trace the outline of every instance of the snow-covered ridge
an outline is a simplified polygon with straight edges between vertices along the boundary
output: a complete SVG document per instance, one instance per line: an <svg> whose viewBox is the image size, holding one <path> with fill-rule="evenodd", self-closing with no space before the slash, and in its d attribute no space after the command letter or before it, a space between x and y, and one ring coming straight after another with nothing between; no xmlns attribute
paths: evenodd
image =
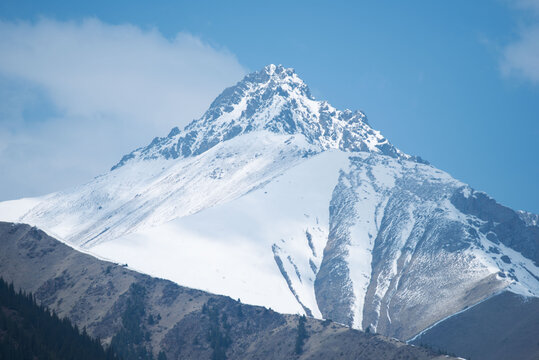
<svg viewBox="0 0 539 360"><path fill-rule="evenodd" d="M155 138L148 146L140 148L125 156L112 169L120 167L133 159L153 159L160 158L171 159L199 155L221 142L229 140L242 134L263 130L281 134L303 134L310 144L315 145L318 152L329 149L338 149L346 151L367 151L405 159L422 160L403 153L395 147L377 131L370 127L364 114L360 111L338 110L325 101L318 101L313 98L308 87L291 68L273 65L269 65L259 71L250 74L233 86L224 90L215 100L201 118L193 121L182 130L174 127L167 137Z"/></svg>
<svg viewBox="0 0 539 360"><path fill-rule="evenodd" d="M517 212L520 218L529 226L539 226L539 216L538 214L534 214L526 211L520 210L517 211Z"/></svg>
<svg viewBox="0 0 539 360"><path fill-rule="evenodd" d="M307 159L308 155L313 152L313 146L307 143L304 137L278 134L262 131L252 133L220 143L202 154L172 161L161 158L150 160L136 159L121 167L80 186L50 195L21 217L20 221L34 224L60 239L88 248L100 242L114 239L126 234L162 224L174 219L184 217L240 197L270 181L283 172Z"/></svg>

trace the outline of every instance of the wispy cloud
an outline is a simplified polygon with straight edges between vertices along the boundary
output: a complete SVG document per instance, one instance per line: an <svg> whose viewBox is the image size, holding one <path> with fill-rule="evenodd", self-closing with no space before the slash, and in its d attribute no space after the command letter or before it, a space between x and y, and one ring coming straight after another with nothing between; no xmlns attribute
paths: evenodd
<svg viewBox="0 0 539 360"><path fill-rule="evenodd" d="M523 10L524 10L532 11L539 15L539 0L512 0L511 2L514 6Z"/></svg>
<svg viewBox="0 0 539 360"><path fill-rule="evenodd" d="M539 84L539 0L519 0L511 3L516 8L523 12L523 14L528 19L527 23L520 25L519 36L515 41L506 45L503 51L501 66L502 73L507 76L514 76L525 79L535 84Z"/></svg>
<svg viewBox="0 0 539 360"><path fill-rule="evenodd" d="M110 25L95 19L88 19L81 22L60 22L48 19L43 19L37 22L0 22L0 167L4 175L0 181L0 199L38 194L62 188L90 178L107 169L124 153L151 140L151 136L164 135L173 126L182 126L202 113L217 94L240 79L245 71L231 52L210 46L196 37L186 33L179 33L174 39L167 39L154 29L145 30L131 25ZM36 175L42 181L36 182Z"/></svg>

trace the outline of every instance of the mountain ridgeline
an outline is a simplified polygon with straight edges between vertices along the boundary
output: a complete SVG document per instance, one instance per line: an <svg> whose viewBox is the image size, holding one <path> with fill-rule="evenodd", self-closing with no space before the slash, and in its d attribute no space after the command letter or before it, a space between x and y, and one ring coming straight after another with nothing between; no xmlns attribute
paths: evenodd
<svg viewBox="0 0 539 360"><path fill-rule="evenodd" d="M154 139L147 147L140 148L125 156L112 169L116 169L132 159L151 159L161 156L168 159L198 155L220 143L253 131L266 130L274 133L294 135L302 134L308 143L315 145L318 151L330 149L339 149L345 151L371 151L394 157L421 160L402 153L378 132L370 127L364 114L359 111L340 111L323 101L316 101L312 96L308 87L297 75L293 69L288 69L281 66L269 65L261 71L250 74L234 86L226 89L215 99L203 116L187 125L183 131L173 128L167 137Z"/></svg>
<svg viewBox="0 0 539 360"><path fill-rule="evenodd" d="M96 341L78 333L67 320L62 320L42 309L45 305L61 317L69 318L74 324L126 359L260 359L323 359L332 358L355 359L359 356L363 359L446 359L437 352L413 346L378 335L368 334L331 322L280 314L268 308L247 305L229 298L179 286L169 281L150 277L128 269L123 265L103 261L77 251L38 230L27 225L0 222L0 274L18 288L33 292L35 299L22 295L6 295L8 288L0 283L1 317L0 343L2 351L24 346L23 353L33 354L40 359L117 359L110 350L106 353ZM13 322L24 330L3 332L5 317L10 327ZM19 340L24 335L38 345L31 346ZM40 332L29 331L33 327ZM17 359L9 356L1 359ZM302 346L297 346L298 337ZM33 358L25 355L24 359Z"/></svg>

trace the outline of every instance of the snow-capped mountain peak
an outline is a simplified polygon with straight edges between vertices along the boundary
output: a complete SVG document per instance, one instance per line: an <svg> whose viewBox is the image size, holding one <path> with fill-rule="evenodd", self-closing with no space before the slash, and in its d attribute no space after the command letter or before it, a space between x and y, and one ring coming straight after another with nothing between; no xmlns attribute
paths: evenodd
<svg viewBox="0 0 539 360"><path fill-rule="evenodd" d="M304 82L291 69L270 65L223 91L202 116L182 129L175 128L167 135L125 156L114 169L84 185L40 198L0 203L0 219L30 223L71 244L139 270L189 286L242 299L248 303L269 306L281 312L298 312L331 319L361 329L369 328L383 334L408 339L437 322L504 290L539 298L539 229L536 215L509 209L440 170L400 152L367 123L364 113L337 110L326 102L314 100Z"/></svg>
<svg viewBox="0 0 539 360"><path fill-rule="evenodd" d="M193 121L182 130L174 127L167 137L155 138L148 146L140 148L125 156L121 160L113 169L120 167L132 159L153 159L161 157L167 159L199 155L221 142L229 140L239 135L256 131L267 131L280 134L303 135L309 144L314 145L318 152L329 149L338 149L346 151L367 151L407 159L413 159L396 148L377 131L371 128L364 114L360 111L338 110L325 101L318 101L313 98L308 87L292 68L272 64L248 75L235 85L224 90L214 101L201 118Z"/></svg>

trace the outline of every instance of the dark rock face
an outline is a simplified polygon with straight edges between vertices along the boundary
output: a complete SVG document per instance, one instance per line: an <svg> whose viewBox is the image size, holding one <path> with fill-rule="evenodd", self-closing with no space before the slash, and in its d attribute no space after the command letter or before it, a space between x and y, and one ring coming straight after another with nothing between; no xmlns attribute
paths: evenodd
<svg viewBox="0 0 539 360"><path fill-rule="evenodd" d="M501 205L484 193L474 191L470 196L465 197L462 191L456 191L451 198L453 205L463 213L473 215L487 223L479 229L490 238L495 243L501 243L519 252L539 266L539 226L529 225L522 219L520 214L507 207Z"/></svg>
<svg viewBox="0 0 539 360"><path fill-rule="evenodd" d="M438 324L411 341L414 345L423 345L436 349L443 349L448 352L462 357L481 360L514 359L530 360L539 358L539 342L537 341L539 332L539 298L528 298L508 292L503 292L473 307Z"/></svg>
<svg viewBox="0 0 539 360"><path fill-rule="evenodd" d="M153 278L130 270L123 266L99 260L88 255L80 253L48 236L43 232L26 225L0 222L0 276L22 290L34 292L38 301L57 312L61 317L66 316L80 328L85 327L90 335L101 339L104 344L114 343L115 348L129 348L130 354L157 354L163 350L168 359L215 359L216 353L225 354L227 359L284 359L288 358L313 359L331 358L354 359L426 359L443 358L432 351L414 347L378 336L370 335L336 324L308 318L306 328L309 336L299 356L293 351L297 334L298 316L283 315L262 307L245 305L229 298L179 286L169 281ZM212 340L217 336L224 341L219 347Z"/></svg>
<svg viewBox="0 0 539 360"><path fill-rule="evenodd" d="M330 205L330 230L322 262L315 281L315 291L319 308L324 317L352 327L353 321L352 307L355 299L347 260L351 234L351 228L354 224L355 212L355 207L358 201L357 195L353 189L354 178L342 171L337 185L334 191Z"/></svg>
<svg viewBox="0 0 539 360"><path fill-rule="evenodd" d="M479 301L508 285L491 274L472 254L471 249L483 249L484 245L478 230L481 224L475 213L466 221L455 215L456 211L448 199L460 190L460 183L442 175L438 178L431 168L418 164L409 163L385 164L382 158L371 155L363 157L351 158L349 172L342 172L333 193L330 205L330 231L322 263L315 282L316 298L322 315L345 324L370 328L389 336L406 339L439 320ZM378 179L381 166L393 166L396 175L390 180ZM358 257L357 248L369 250ZM507 212L504 216L514 219L514 213ZM506 257L502 257L501 262L511 261ZM368 270L361 263L371 264ZM362 312L354 313L358 307Z"/></svg>
<svg viewBox="0 0 539 360"><path fill-rule="evenodd" d="M539 214L535 214L520 210L517 212L520 218L524 221L527 226L539 226Z"/></svg>

